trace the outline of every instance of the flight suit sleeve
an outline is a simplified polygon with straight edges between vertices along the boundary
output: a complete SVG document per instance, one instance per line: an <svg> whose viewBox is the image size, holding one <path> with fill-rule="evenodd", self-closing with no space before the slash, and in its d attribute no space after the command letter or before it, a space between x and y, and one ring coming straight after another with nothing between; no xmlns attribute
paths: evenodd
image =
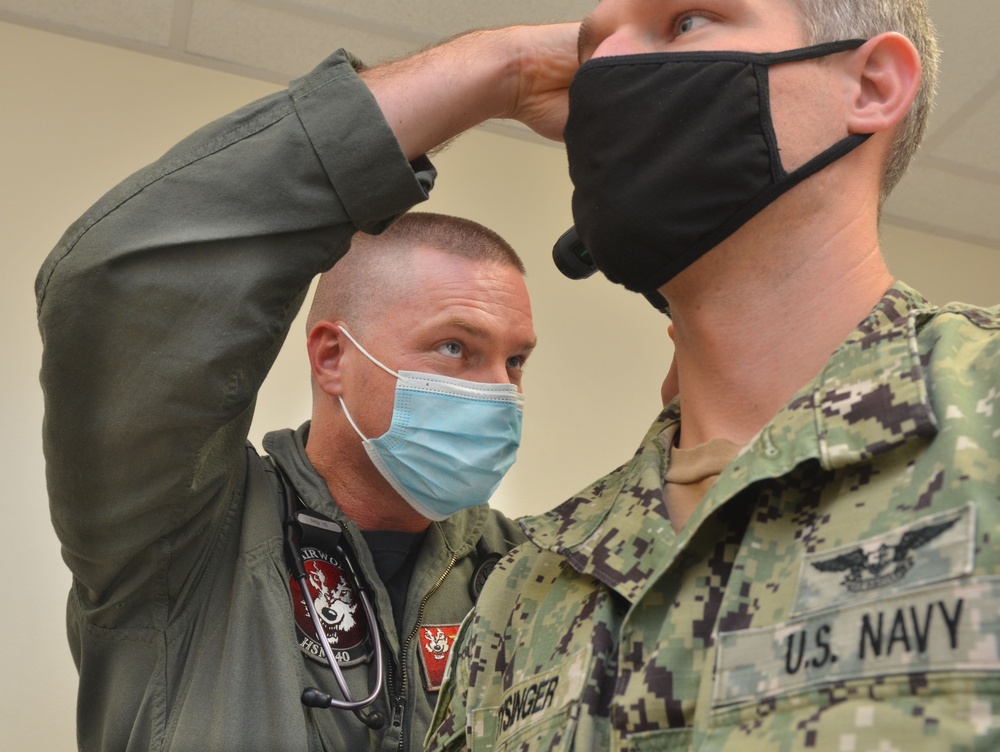
<svg viewBox="0 0 1000 752"><path fill-rule="evenodd" d="M78 589L95 610L94 621L106 626L127 624L130 618L165 618L211 551L212 534L239 495L245 477L244 447L257 394L313 278L346 253L354 231L379 232L400 214L427 197L435 174L426 158L408 164L369 90L354 71L358 63L341 50L287 90L252 104L197 131L156 161L110 191L67 231L38 273L36 293L43 352L40 378L45 402L43 441L52 519Z"/></svg>

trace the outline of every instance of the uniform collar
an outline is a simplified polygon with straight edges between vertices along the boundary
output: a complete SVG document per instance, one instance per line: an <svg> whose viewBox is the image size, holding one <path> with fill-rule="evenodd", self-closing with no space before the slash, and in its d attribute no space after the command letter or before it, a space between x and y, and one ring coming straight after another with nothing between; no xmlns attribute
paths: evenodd
<svg viewBox="0 0 1000 752"><path fill-rule="evenodd" d="M818 380L813 395L819 440L819 459L825 469L837 469L868 460L918 438L929 439L937 433L937 421L932 410L917 338L918 327L932 315L934 309L920 294L898 282L887 293L873 312L832 357Z"/></svg>
<svg viewBox="0 0 1000 752"><path fill-rule="evenodd" d="M662 411L647 433L639 449L630 461L546 514L525 518L519 521L528 538L541 548L560 554L578 571L592 575L632 601L660 559L655 542L676 538L662 502L662 475L666 467L669 447L680 424L677 401Z"/></svg>
<svg viewBox="0 0 1000 752"><path fill-rule="evenodd" d="M662 479L669 457L667 449L681 421L677 405L673 403L658 416L631 461L548 513L520 522L529 538L542 548L559 553L577 570L595 577L632 602L638 597L654 573L664 571L703 522L754 482L786 475L804 461L815 460L828 471L865 461L914 440L927 440L935 434L937 424L930 403L916 338L921 320L931 315L934 309L917 292L898 282L836 351L817 378L807 384L743 450L721 475L679 535L673 532L662 502Z"/></svg>
<svg viewBox="0 0 1000 752"><path fill-rule="evenodd" d="M348 518L330 494L325 481L315 470L308 458L305 447L310 425L308 421L295 430L287 429L270 432L264 437L263 446L266 451L285 472L306 505L336 521L344 527L350 545L358 552L364 546L360 533L354 522ZM463 510L443 521L431 523L427 535L426 542L440 548L445 559L460 558L469 554L483 534L489 512L486 504Z"/></svg>

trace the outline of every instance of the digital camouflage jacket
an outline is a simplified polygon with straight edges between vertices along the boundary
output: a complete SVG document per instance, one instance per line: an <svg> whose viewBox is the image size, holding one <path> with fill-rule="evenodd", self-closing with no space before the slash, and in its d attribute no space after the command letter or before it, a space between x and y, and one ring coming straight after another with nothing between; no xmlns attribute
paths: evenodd
<svg viewBox="0 0 1000 752"><path fill-rule="evenodd" d="M428 740L433 750L677 750L759 752L811 749L833 751L1000 750L1000 549L993 537L1000 534L1000 310L957 305L935 308L906 286L897 283L827 364L725 469L679 535L665 518L661 488L669 445L681 419L674 404L661 413L632 460L549 513L522 521L530 541L502 562L461 631Z"/></svg>

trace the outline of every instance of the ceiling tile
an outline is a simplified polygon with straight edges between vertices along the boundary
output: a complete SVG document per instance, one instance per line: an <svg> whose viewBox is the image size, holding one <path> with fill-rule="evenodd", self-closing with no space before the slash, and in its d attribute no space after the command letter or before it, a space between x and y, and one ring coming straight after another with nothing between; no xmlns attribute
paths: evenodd
<svg viewBox="0 0 1000 752"><path fill-rule="evenodd" d="M50 0L0 0L0 11L4 11L37 24L48 24L85 30L99 34L161 46L165 46L169 43L175 0L88 0L84 1Z"/></svg>
<svg viewBox="0 0 1000 752"><path fill-rule="evenodd" d="M941 65L938 90L927 142L933 146L938 138L946 136L956 124L952 119L957 115L961 117L968 108L976 106L978 94L990 86L1000 71L1000 56L991 53L994 43L991 36L1000 23L1000 4L993 0L961 0L960 4L952 0L931 0L931 13L937 28L941 53Z"/></svg>
<svg viewBox="0 0 1000 752"><path fill-rule="evenodd" d="M995 92L998 86L994 86L993 96L986 96L985 92L977 98L977 108L970 116L955 124L943 138L933 145L934 156L966 165L978 173L989 169L996 173L996 183L1000 186L1000 137L997 124L1000 120L1000 93Z"/></svg>
<svg viewBox="0 0 1000 752"><path fill-rule="evenodd" d="M353 29L347 29L334 24L239 0L198 0L193 7L186 51L196 55L235 63L260 70L273 72L285 78L292 78L306 73L339 47L345 47L368 62L401 55L417 46L412 41L394 39Z"/></svg>

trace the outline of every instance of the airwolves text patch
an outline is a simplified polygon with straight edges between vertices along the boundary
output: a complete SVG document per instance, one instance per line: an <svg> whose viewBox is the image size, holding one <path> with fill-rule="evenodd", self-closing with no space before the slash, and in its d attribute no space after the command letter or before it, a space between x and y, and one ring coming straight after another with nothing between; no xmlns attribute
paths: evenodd
<svg viewBox="0 0 1000 752"><path fill-rule="evenodd" d="M371 654L368 622L362 605L349 577L331 556L318 549L307 547L301 550L311 598L337 662L340 666L350 666L368 660ZM289 581L300 648L307 656L325 664L327 660L298 583L293 576Z"/></svg>

